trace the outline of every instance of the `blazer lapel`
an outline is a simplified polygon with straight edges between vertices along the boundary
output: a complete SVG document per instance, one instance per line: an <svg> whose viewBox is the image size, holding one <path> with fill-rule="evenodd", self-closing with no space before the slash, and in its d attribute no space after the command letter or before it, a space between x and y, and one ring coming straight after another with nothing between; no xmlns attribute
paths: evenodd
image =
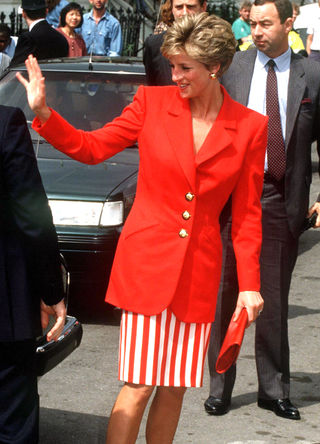
<svg viewBox="0 0 320 444"><path fill-rule="evenodd" d="M229 75L228 71L221 79L221 84L225 86L226 84L228 92L231 94L233 100L235 100L245 106L247 106L250 90L251 83L257 51L256 48L245 51L241 51L235 54L234 59L229 69L231 74Z"/></svg>
<svg viewBox="0 0 320 444"><path fill-rule="evenodd" d="M251 81L253 73L255 61L257 53L256 49L250 49L245 52L245 57L240 58L239 67L238 77L237 82L237 87L238 95L236 100L245 106L247 106L250 91Z"/></svg>
<svg viewBox="0 0 320 444"><path fill-rule="evenodd" d="M233 101L222 85L221 87L224 97L224 101L218 116L206 138L201 148L195 158L193 146L193 140L191 116L189 101L177 97L178 90L168 108L168 117L165 123L166 130L173 149L192 190L194 191L196 171L196 165L204 162L216 155L229 146L233 140L233 132L237 127L237 119L236 110L233 105Z"/></svg>
<svg viewBox="0 0 320 444"><path fill-rule="evenodd" d="M300 107L306 88L306 83L303 78L305 74L304 70L300 61L296 57L294 53L292 53L288 90L287 106L286 133L286 147L288 147Z"/></svg>
<svg viewBox="0 0 320 444"><path fill-rule="evenodd" d="M233 105L232 100L224 88L221 86L222 91L224 95L223 105L214 123L203 144L196 157L197 164L203 163L223 150L231 144L233 140L233 131L237 126L237 117L235 112L235 108Z"/></svg>
<svg viewBox="0 0 320 444"><path fill-rule="evenodd" d="M175 94L167 110L168 115L165 123L165 127L174 152L187 179L192 190L194 191L195 185L195 177L196 173L195 164L195 159L193 145L193 140L191 116L189 101L181 99L179 91L175 91Z"/></svg>

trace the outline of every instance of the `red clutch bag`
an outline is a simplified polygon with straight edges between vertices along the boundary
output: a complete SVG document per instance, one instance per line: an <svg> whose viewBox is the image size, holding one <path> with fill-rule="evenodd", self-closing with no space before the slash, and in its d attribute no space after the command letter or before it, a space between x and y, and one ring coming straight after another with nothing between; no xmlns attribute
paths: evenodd
<svg viewBox="0 0 320 444"><path fill-rule="evenodd" d="M223 343L220 351L216 365L216 370L218 373L222 373L226 371L234 364L235 364L239 354L244 335L245 329L247 322L248 318L248 314L246 308L243 308L237 321L235 322L231 320Z"/></svg>

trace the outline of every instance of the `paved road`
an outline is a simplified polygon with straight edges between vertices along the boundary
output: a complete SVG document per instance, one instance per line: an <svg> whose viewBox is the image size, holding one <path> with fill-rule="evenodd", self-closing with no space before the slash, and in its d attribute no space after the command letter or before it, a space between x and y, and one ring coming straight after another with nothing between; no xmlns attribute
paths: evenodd
<svg viewBox="0 0 320 444"><path fill-rule="evenodd" d="M206 370L203 389L191 389L187 392L179 426L174 442L180 444L320 444L320 355L319 351L320 339L320 231L310 230L301 237L300 252L294 275L290 300L289 326L291 346L291 365L292 377L291 400L301 409L302 421L291 421L276 417L272 412L261 410L256 406L257 388L253 342L254 326L247 331L238 363L238 373L231 410L228 415L221 417L210 417L204 412L203 404L208 395L209 378ZM111 316L103 322L87 323L84 315L80 318L84 323L84 335L81 347L59 366L41 380L39 386L41 401L41 444L103 444L109 416L120 386L116 376L117 370L118 326ZM137 443L144 443L144 420ZM315 200L317 193L313 188L311 199ZM314 183L319 187L319 180L315 177Z"/></svg>

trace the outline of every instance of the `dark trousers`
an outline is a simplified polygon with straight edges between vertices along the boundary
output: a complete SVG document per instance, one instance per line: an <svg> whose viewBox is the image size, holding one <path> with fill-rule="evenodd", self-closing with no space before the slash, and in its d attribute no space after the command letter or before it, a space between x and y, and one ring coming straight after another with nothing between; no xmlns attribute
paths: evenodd
<svg viewBox="0 0 320 444"><path fill-rule="evenodd" d="M298 252L298 240L293 237L289 228L285 209L284 196L284 182L269 181L264 183L262 198L261 197L263 238L260 260L261 274L261 294L265 302L263 313L258 318L256 322L255 349L256 362L259 385L258 396L265 399L277 399L289 397L290 379L289 361L288 320L288 302L291 279ZM215 370L216 361L229 323L235 308L238 295L238 287L236 267L236 261L233 250L231 238L231 221L222 229L223 259L222 275L218 299L216 317L212 327L208 355L210 375L210 395L222 399L230 399L235 381L236 375L236 366L231 367L225 374L218 374Z"/></svg>
<svg viewBox="0 0 320 444"><path fill-rule="evenodd" d="M9 443L13 444L37 444L39 431L39 399L37 389L37 378L35 368L35 339L12 342L0 342L0 443L3 444Z"/></svg>

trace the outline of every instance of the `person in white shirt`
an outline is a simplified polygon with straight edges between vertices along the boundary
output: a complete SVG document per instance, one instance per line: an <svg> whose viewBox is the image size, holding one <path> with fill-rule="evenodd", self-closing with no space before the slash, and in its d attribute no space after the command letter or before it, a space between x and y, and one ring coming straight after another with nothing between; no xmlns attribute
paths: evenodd
<svg viewBox="0 0 320 444"><path fill-rule="evenodd" d="M314 19L310 25L307 29L307 33L308 35L306 44L306 48L308 55L309 58L316 61L320 62L320 0L319 1L319 7L318 12Z"/></svg>
<svg viewBox="0 0 320 444"><path fill-rule="evenodd" d="M8 25L1 23L0 26L0 52L5 54L9 56L10 60L13 56L15 51L17 41L17 37L11 37L11 31Z"/></svg>

